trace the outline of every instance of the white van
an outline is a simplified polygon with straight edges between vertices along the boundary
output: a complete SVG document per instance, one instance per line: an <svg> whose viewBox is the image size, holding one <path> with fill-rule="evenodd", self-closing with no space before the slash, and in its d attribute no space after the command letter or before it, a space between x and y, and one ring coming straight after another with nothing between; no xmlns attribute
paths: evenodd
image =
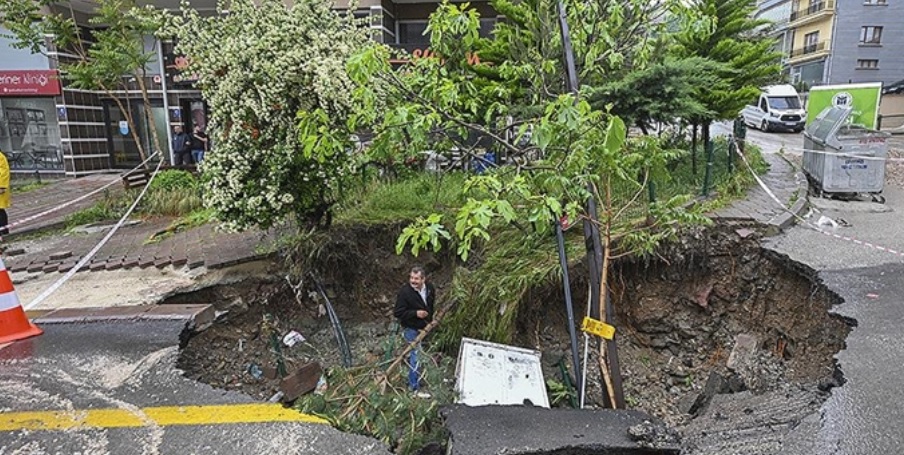
<svg viewBox="0 0 904 455"><path fill-rule="evenodd" d="M758 128L765 132L779 130L798 132L803 131L806 121L806 112L803 108L799 94L792 85L774 85L765 87L757 99L756 104L748 105L742 110L741 115L744 121L749 127Z"/></svg>

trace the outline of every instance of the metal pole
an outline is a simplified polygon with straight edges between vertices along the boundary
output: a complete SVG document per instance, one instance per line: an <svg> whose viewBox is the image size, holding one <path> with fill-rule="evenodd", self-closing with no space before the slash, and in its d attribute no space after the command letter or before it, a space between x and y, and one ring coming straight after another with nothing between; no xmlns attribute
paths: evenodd
<svg viewBox="0 0 904 455"><path fill-rule="evenodd" d="M587 189L591 191L591 195L587 201L588 219L584 220L585 247L588 253L588 270L590 275L591 289L591 317L600 319L600 294L602 262L602 249L599 230L597 224L597 204L592 194L592 187ZM568 89L577 96L579 90L579 86L564 2L559 0L558 7L560 28L566 68ZM614 340L606 340L609 357L609 364L616 403L608 403L614 408L625 408L624 397L618 363L617 347ZM607 315L611 313L608 297L605 301ZM608 402L608 394L604 394L604 400ZM611 316L608 316L607 321L612 321Z"/></svg>
<svg viewBox="0 0 904 455"><path fill-rule="evenodd" d="M163 42L159 38L157 41L157 55L162 87L162 94L165 117L166 130L167 136L167 148L169 149L170 165L175 164L174 151L172 147L173 138L169 118L170 120L170 113L168 99L168 91L166 77L165 63L163 57L162 48Z"/></svg>
<svg viewBox="0 0 904 455"><path fill-rule="evenodd" d="M582 371L579 355L578 346L578 342L576 333L572 298L570 288L567 259L564 241L563 230L560 219L555 222L558 251L563 277L563 283L567 316L569 334L570 338L572 355L572 360L578 392L578 401L583 403L584 390L582 386L583 382Z"/></svg>

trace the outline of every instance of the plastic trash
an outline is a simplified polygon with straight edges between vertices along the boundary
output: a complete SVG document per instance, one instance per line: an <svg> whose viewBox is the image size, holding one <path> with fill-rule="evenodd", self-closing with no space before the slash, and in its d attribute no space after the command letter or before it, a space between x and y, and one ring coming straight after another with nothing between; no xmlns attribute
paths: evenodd
<svg viewBox="0 0 904 455"><path fill-rule="evenodd" d="M263 370L256 364L252 363L246 368L246 372L251 375L255 379L260 380L263 376Z"/></svg>
<svg viewBox="0 0 904 455"><path fill-rule="evenodd" d="M818 219L817 223L817 226L831 226L832 228L836 228L838 227L838 223L832 219L823 215Z"/></svg>
<svg viewBox="0 0 904 455"><path fill-rule="evenodd" d="M292 347L299 343L302 343L306 341L305 337L298 332L293 330L287 333L283 338L283 343L288 347Z"/></svg>

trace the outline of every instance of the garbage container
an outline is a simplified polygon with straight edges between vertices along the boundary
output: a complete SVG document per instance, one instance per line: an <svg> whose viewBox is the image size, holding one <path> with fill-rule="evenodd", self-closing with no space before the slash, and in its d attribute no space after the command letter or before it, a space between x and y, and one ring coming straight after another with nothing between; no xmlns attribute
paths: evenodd
<svg viewBox="0 0 904 455"><path fill-rule="evenodd" d="M803 170L811 184L820 196L842 196L851 197L867 192L876 202L885 202L881 195L884 186L889 134L848 123L853 108L832 106L825 109L806 127L804 135Z"/></svg>

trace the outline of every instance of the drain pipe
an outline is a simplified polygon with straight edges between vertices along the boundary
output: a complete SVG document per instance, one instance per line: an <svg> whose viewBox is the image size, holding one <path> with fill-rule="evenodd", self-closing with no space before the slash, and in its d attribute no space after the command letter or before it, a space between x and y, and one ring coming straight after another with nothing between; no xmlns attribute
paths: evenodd
<svg viewBox="0 0 904 455"><path fill-rule="evenodd" d="M567 258L564 243L564 235L561 220L557 220L555 224L557 241L558 251L563 277L563 286L564 290L569 334L570 338L573 368L574 369L576 389L578 390L578 400L583 408L584 396L583 377L579 355L573 307L568 270Z"/></svg>

